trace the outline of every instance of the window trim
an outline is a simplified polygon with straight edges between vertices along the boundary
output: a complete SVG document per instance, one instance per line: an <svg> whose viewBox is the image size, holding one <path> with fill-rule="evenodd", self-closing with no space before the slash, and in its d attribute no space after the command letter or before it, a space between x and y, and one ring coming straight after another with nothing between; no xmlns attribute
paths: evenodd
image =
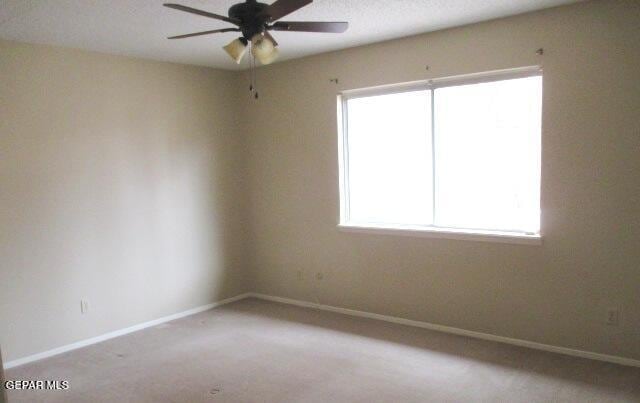
<svg viewBox="0 0 640 403"><path fill-rule="evenodd" d="M347 90L340 92L338 96L344 100L373 96L434 89L457 86L483 83L538 76L542 76L543 71L541 66L528 66L519 68L478 73L437 78L410 82Z"/></svg>
<svg viewBox="0 0 640 403"><path fill-rule="evenodd" d="M338 129L339 196L340 200L340 209L338 229L344 232L378 234L466 240L475 241L538 245L542 245L542 231L535 233L520 231L508 231L462 228L441 227L436 225L424 226L420 225L357 223L349 221L350 214L349 183L348 131L345 127L348 123L348 111L347 104L348 100L366 97L416 91L430 90L432 98L431 108L434 109L434 90L440 88L474 84L538 76L542 76L542 66L528 66L527 67L424 80L406 83L395 84L341 91L338 95L337 105ZM435 145L432 144L432 153L435 153ZM432 136L432 143L435 142L435 136ZM434 183L436 174L434 170ZM431 162L435 165L435 160Z"/></svg>
<svg viewBox="0 0 640 403"><path fill-rule="evenodd" d="M543 240L541 234L534 234L532 235L524 233L500 231L453 228L430 226L394 225L388 224L381 225L371 224L350 224L338 224L338 228L341 232L386 235L393 235L426 238L435 238L472 241L505 243L509 244L530 245L539 246L543 244Z"/></svg>

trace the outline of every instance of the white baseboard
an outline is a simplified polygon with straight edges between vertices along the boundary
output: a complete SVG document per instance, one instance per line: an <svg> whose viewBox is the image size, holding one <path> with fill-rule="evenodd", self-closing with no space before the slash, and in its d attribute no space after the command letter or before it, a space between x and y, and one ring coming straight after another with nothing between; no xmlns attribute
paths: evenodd
<svg viewBox="0 0 640 403"><path fill-rule="evenodd" d="M339 313L352 316L379 320L398 324L423 328L431 330L524 347L578 357L614 363L627 366L640 367L640 360L550 345L524 340L511 338L457 328L391 316L326 305L305 301L268 295L259 293L245 293L230 298L167 316L91 338L4 363L4 368L7 369L39 360L100 342L177 319L205 311L249 297L292 305Z"/></svg>
<svg viewBox="0 0 640 403"><path fill-rule="evenodd" d="M213 303L194 308L146 322L91 338L83 340L46 351L17 359L4 363L4 368L8 369L63 353L124 335L177 319L205 311L249 297L250 293L245 293Z"/></svg>
<svg viewBox="0 0 640 403"><path fill-rule="evenodd" d="M248 297L256 298L276 302L338 313L358 317L374 319L403 325L412 326L447 333L459 335L485 340L504 343L508 344L577 357L613 363L627 366L640 367L640 360L629 358L598 353L545 344L524 340L473 331L430 323L391 316L361 311L287 298L279 297L258 293L249 293Z"/></svg>

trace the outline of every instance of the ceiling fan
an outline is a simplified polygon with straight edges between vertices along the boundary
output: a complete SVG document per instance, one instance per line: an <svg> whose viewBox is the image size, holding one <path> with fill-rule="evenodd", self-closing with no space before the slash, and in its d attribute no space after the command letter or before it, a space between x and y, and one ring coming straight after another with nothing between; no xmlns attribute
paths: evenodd
<svg viewBox="0 0 640 403"><path fill-rule="evenodd" d="M211 34L225 32L241 32L242 36L234 40L223 48L236 63L240 63L250 43L252 55L263 64L268 64L274 61L278 55L278 44L269 31L285 31L335 33L341 33L346 31L348 27L348 22L319 22L277 21L287 15L311 3L314 0L277 0L270 5L253 0L246 0L245 2L233 5L228 11L228 17L177 4L168 3L163 6L178 10L228 22L236 26L232 28L225 28L181 35L169 37L168 39L178 39Z"/></svg>

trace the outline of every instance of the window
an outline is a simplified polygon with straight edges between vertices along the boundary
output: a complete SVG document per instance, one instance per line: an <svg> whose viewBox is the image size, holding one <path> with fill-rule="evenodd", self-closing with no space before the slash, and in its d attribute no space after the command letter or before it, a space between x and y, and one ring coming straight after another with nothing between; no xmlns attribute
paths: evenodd
<svg viewBox="0 0 640 403"><path fill-rule="evenodd" d="M453 233L480 234L510 237L538 237L540 222L540 180L542 79L539 70L525 70L506 74L460 79L451 79L400 87L346 92L340 97L341 119L341 226L355 228L374 228Z"/></svg>

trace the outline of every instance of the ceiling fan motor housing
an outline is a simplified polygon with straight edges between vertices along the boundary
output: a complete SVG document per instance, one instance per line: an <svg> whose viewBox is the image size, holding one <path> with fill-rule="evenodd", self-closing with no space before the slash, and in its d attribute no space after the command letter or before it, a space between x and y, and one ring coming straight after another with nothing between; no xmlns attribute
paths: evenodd
<svg viewBox="0 0 640 403"><path fill-rule="evenodd" d="M237 19L241 21L240 29L245 39L249 41L254 35L264 33L269 17L265 12L263 15L262 11L268 7L268 4L258 2L255 0L247 0L246 2L233 5L228 12L229 17Z"/></svg>

